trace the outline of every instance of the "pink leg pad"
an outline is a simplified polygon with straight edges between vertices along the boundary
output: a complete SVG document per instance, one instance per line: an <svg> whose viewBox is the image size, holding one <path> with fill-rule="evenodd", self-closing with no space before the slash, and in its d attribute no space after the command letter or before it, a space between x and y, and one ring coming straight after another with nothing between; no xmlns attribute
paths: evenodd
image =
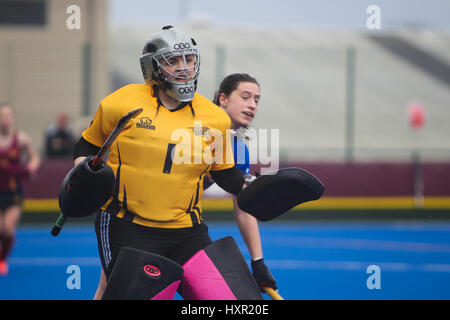
<svg viewBox="0 0 450 320"><path fill-rule="evenodd" d="M180 283L180 281L176 281L164 289L159 293L150 299L151 300L173 300L178 287Z"/></svg>
<svg viewBox="0 0 450 320"><path fill-rule="evenodd" d="M237 299L216 267L204 250L200 250L183 265L184 272L181 283L181 287L184 299L187 300L238 300Z"/></svg>

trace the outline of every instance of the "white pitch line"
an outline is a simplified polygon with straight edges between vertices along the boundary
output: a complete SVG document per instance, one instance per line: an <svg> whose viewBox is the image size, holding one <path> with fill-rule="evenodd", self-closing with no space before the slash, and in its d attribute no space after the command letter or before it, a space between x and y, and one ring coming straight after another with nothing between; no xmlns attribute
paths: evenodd
<svg viewBox="0 0 450 320"><path fill-rule="evenodd" d="M400 272L409 272L413 271L420 272L425 272L450 273L450 264L428 263L417 264L401 262L377 262L349 261L345 260L341 261L327 260L266 260L266 263L270 269L277 270L310 270L359 271L366 272L367 267L371 265L376 265L380 267L381 271ZM77 265L81 267L100 267L100 261L98 257L11 257L8 261L11 266L30 267L51 266L56 267L73 265Z"/></svg>
<svg viewBox="0 0 450 320"><path fill-rule="evenodd" d="M12 257L7 260L11 266L67 266L71 265L86 266L101 266L100 259L97 257Z"/></svg>
<svg viewBox="0 0 450 320"><path fill-rule="evenodd" d="M431 272L450 273L450 264L418 264L399 262L370 262L354 261L306 260L265 260L269 268L275 270L318 270L351 271L361 271L366 272L367 267L371 265L376 265L380 267L381 271L400 272L409 272L413 271L424 272Z"/></svg>
<svg viewBox="0 0 450 320"><path fill-rule="evenodd" d="M420 242L402 241L380 240L376 240L356 238L331 238L313 237L279 236L270 238L267 240L272 245L290 247L306 248L310 247L315 248L335 249L368 250L398 251L409 252L427 252L425 253L435 252L450 253L450 244L444 243L434 243Z"/></svg>

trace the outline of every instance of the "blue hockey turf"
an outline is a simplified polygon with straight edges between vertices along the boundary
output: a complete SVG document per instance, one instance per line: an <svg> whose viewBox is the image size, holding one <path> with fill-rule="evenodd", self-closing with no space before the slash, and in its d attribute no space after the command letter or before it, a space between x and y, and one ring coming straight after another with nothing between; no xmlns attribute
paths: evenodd
<svg viewBox="0 0 450 320"><path fill-rule="evenodd" d="M450 222L429 223L423 222L372 222L368 223L318 222L292 222L287 224L275 223L260 223L265 258L278 283L280 294L286 299L450 299ZM8 276L0 276L0 299L91 299L95 293L100 272L96 238L93 226L72 226L68 224L56 239L50 235L51 226L20 226L17 235L17 241L9 261L10 271ZM210 233L214 240L230 235L234 237L248 262L249 255L236 226L230 223L210 223ZM78 283L73 276L78 269L80 275Z"/></svg>

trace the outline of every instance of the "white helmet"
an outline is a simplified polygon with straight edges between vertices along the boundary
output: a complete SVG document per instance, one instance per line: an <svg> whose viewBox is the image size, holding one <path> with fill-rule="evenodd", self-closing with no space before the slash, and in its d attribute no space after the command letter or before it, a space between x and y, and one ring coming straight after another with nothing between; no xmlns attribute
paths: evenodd
<svg viewBox="0 0 450 320"><path fill-rule="evenodd" d="M184 32L176 29L172 26L164 26L163 30L152 36L145 44L140 60L142 70L145 81L151 85L155 84L170 96L179 101L184 102L192 101L197 87L197 82L200 66L200 56L194 39ZM172 73L165 69L163 65L170 65L170 58L180 56L184 59L184 68L175 68L176 72ZM186 55L194 59L194 67L189 69L186 62ZM163 74L163 69L169 77Z"/></svg>

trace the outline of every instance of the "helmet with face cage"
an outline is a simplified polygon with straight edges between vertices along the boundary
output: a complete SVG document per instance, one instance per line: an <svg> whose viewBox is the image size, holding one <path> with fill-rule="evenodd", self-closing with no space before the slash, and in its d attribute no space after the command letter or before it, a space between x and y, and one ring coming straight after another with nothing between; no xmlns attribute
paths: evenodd
<svg viewBox="0 0 450 320"><path fill-rule="evenodd" d="M196 41L186 33L171 26L165 26L162 30L151 37L145 44L140 60L143 75L146 82L151 85L156 85L170 96L181 102L187 102L192 101L197 87L197 83L200 67L200 57Z"/></svg>

